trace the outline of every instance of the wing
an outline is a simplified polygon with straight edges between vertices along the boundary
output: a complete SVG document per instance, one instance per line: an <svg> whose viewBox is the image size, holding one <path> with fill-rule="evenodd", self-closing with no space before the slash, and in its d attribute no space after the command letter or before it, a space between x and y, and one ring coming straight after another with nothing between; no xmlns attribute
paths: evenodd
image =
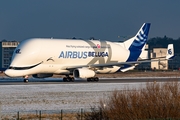
<svg viewBox="0 0 180 120"><path fill-rule="evenodd" d="M117 66L122 68L122 70L120 71L124 72L128 70L133 67L134 67L139 64L144 63L153 62L161 60L161 61L165 60L169 60L174 57L174 51L173 44L169 44L168 47L167 51L167 55L163 57L154 58L150 59L141 59L137 61L123 62L110 63L102 64L93 64L83 65L69 66L65 66L61 69L69 70L73 70L73 69L86 67L90 69L96 70L106 68L113 68L113 66Z"/></svg>
<svg viewBox="0 0 180 120"><path fill-rule="evenodd" d="M141 63L153 62L154 61L160 61L156 59L157 60L147 60L143 61L143 60L138 61L124 62L111 63L103 64L94 64L84 65L70 66L65 66L61 69L64 69L69 70L79 68L86 67L90 69L102 69L103 67L106 68L112 68L113 66L124 67L125 65L134 66ZM167 60L165 59L160 59L163 60Z"/></svg>

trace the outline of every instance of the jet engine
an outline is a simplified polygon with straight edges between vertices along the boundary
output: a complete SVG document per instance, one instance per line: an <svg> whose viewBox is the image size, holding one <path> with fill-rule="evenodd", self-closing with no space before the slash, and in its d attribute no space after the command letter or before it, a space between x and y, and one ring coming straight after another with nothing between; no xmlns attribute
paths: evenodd
<svg viewBox="0 0 180 120"><path fill-rule="evenodd" d="M79 69L75 69L73 72L73 76L76 78L82 78L82 79L86 78L90 78L95 76L95 72L92 70L91 70L84 68L77 68Z"/></svg>
<svg viewBox="0 0 180 120"><path fill-rule="evenodd" d="M31 75L35 78L41 78L52 77L54 75L52 74L40 73L41 74L37 74Z"/></svg>

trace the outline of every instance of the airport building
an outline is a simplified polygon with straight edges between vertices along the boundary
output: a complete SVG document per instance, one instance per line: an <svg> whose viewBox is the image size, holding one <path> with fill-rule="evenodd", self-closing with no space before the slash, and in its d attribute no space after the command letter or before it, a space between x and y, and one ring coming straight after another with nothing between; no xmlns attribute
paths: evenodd
<svg viewBox="0 0 180 120"><path fill-rule="evenodd" d="M139 70L180 70L180 54L175 53L175 57L171 60L161 60L164 59L159 57L165 57L167 52L167 48L155 48L151 50L148 50L148 48L145 49L148 51L148 58L152 58L157 60L158 61L147 63L142 63L135 67L137 68L134 69Z"/></svg>
<svg viewBox="0 0 180 120"><path fill-rule="evenodd" d="M17 46L19 43L18 41L9 41L4 40L0 41L0 71L4 71L5 69L9 67L11 60L11 58L13 54L14 50Z"/></svg>
<svg viewBox="0 0 180 120"><path fill-rule="evenodd" d="M146 45L145 49L147 52L148 53L144 53L149 57L146 58L151 59L158 60L154 62L144 63L142 63L135 68L138 70L167 70L172 67L169 66L173 66L171 65L176 63L174 63L174 59L169 61L167 60L163 60L161 59L165 59L160 57L165 57L167 52L167 48L155 48L151 50L148 49L148 45ZM177 68L177 63L176 66ZM180 65L179 63L178 65Z"/></svg>
<svg viewBox="0 0 180 120"><path fill-rule="evenodd" d="M151 53L151 58L158 58L154 60L158 60L154 62L151 62L151 69L154 70L168 70L168 60L162 60L162 57L165 57L167 53L167 48L154 48L152 52Z"/></svg>

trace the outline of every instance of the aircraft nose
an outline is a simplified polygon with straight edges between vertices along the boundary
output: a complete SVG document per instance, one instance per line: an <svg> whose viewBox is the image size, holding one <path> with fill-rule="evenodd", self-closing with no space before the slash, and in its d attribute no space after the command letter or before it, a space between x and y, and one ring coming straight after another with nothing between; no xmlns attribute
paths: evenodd
<svg viewBox="0 0 180 120"><path fill-rule="evenodd" d="M11 77L20 77L25 76L24 71L22 71L11 69L6 69L8 70L4 70L6 71L4 72L6 76Z"/></svg>
<svg viewBox="0 0 180 120"><path fill-rule="evenodd" d="M11 77L12 75L11 76L11 72L8 68L7 70L4 71L6 72L4 72L6 76Z"/></svg>

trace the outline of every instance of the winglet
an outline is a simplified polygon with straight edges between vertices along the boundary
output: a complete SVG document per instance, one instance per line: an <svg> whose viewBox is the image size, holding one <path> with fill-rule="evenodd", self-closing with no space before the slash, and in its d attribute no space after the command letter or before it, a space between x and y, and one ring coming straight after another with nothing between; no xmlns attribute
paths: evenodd
<svg viewBox="0 0 180 120"><path fill-rule="evenodd" d="M168 60L173 58L174 56L174 48L173 44L169 44L167 49L167 53L166 58Z"/></svg>

